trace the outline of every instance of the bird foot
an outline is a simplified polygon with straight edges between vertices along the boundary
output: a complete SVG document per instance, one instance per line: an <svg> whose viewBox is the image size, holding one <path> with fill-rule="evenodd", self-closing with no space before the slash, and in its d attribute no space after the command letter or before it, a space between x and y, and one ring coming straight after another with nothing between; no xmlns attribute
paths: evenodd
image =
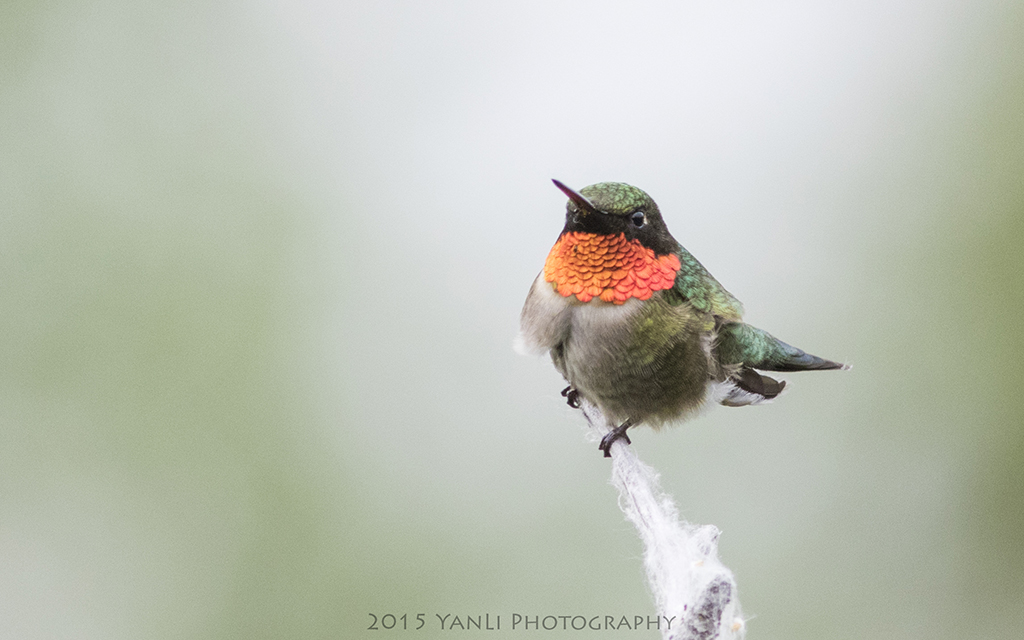
<svg viewBox="0 0 1024 640"><path fill-rule="evenodd" d="M604 457L611 457L610 450L611 445L617 440L623 439L627 445L631 444L631 440L626 433L626 430L633 425L632 420L627 420L621 425L613 429L602 438L599 449L604 452Z"/></svg>
<svg viewBox="0 0 1024 640"><path fill-rule="evenodd" d="M561 395L566 398L568 404L571 408L578 409L581 407L579 396L579 392L570 385L561 391Z"/></svg>

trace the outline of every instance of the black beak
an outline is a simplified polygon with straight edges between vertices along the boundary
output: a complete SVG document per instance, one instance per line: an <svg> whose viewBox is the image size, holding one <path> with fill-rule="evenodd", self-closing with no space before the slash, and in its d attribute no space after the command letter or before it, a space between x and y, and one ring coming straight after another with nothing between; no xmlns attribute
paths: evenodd
<svg viewBox="0 0 1024 640"><path fill-rule="evenodd" d="M555 179L551 181L575 203L583 215L601 213L589 200L577 192Z"/></svg>

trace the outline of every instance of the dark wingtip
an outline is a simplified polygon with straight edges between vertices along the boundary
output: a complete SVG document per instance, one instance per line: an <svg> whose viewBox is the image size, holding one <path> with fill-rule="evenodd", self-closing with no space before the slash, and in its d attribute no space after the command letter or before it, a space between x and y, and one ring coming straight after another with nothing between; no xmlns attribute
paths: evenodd
<svg viewBox="0 0 1024 640"><path fill-rule="evenodd" d="M852 365L837 362L816 357L817 356L810 356L817 361L815 364L816 366L809 367L809 369L816 370L849 370Z"/></svg>
<svg viewBox="0 0 1024 640"><path fill-rule="evenodd" d="M754 366L759 369L784 372L807 371L842 370L848 370L850 365L836 362L818 357L799 350L797 354L791 354L783 360L773 362L768 366Z"/></svg>
<svg viewBox="0 0 1024 640"><path fill-rule="evenodd" d="M812 366L807 368L811 370L844 370L848 368L845 364L819 358L816 358L817 362Z"/></svg>

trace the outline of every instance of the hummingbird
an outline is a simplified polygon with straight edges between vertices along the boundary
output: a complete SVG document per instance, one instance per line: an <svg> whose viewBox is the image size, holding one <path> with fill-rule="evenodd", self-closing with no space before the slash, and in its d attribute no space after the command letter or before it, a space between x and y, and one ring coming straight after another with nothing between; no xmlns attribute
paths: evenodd
<svg viewBox="0 0 1024 640"><path fill-rule="evenodd" d="M578 408L583 399L595 405L617 426L604 436L598 448L609 458L611 445L619 438L631 445L626 429L643 424L656 428L688 418L713 402L732 407L760 404L778 397L787 383L760 373L845 369L849 366L812 355L742 321L743 306L671 235L655 202L645 191L625 183L601 182L576 191L553 179L554 184L568 197L564 226L530 290L521 313L517 347L522 353L550 354L554 366L570 385L561 392L571 407Z"/></svg>

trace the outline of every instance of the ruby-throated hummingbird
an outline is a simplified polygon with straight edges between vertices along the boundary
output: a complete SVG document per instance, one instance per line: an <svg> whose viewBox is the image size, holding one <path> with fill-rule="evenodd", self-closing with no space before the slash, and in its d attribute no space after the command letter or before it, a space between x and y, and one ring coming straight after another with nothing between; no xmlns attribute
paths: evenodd
<svg viewBox="0 0 1024 640"><path fill-rule="evenodd" d="M521 314L518 344L521 351L541 354L547 352L569 385L563 392L571 406L578 408L580 397L594 404L618 426L604 437L599 447L608 458L611 444L619 437L630 443L626 430L642 423L657 428L666 423L688 417L710 401L733 407L757 404L777 397L786 384L757 372L845 369L845 365L813 356L741 321L742 305L670 234L655 203L646 192L624 183L606 182L585 187L578 193L555 179L553 183L569 197L565 225L530 290Z"/></svg>

